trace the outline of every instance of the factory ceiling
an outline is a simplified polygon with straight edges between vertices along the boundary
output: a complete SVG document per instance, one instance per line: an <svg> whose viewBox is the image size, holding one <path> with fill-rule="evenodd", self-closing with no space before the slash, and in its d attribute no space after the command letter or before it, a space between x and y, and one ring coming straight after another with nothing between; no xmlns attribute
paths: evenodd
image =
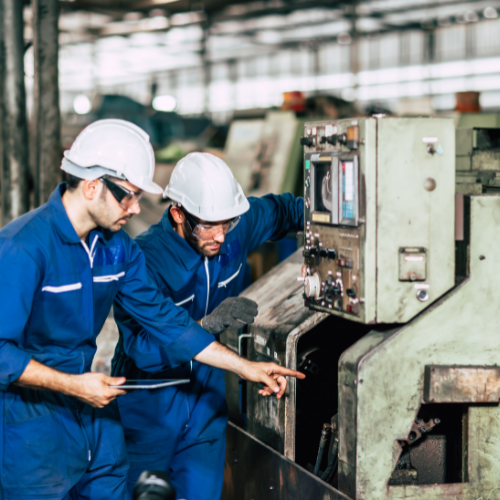
<svg viewBox="0 0 500 500"><path fill-rule="evenodd" d="M355 52L346 49L355 40L360 41L362 58L376 61L396 47L400 55L391 65L406 65L428 63L432 58L418 54L433 50L444 31L450 32L446 43L462 47L453 41L455 35L466 39L463 57L471 58L478 31L467 29L475 24L479 28L500 15L500 0L251 0L60 0L60 83L62 91L93 93L96 89L125 92L123 85L133 85L152 80L165 81L163 93L171 87L204 86L209 65L212 79L230 81L262 74L269 78L298 70L283 69L280 65L307 66L306 58L311 57L313 70L321 63L325 74L356 73L359 69L344 60ZM31 41L31 15L29 0L25 0L26 42ZM146 91L133 88L132 95L146 95ZM380 39L381 55L374 54L371 47L375 50ZM295 80L282 87L300 87ZM415 48L415 57L410 54L408 47ZM491 43L485 33L483 43ZM370 68L378 66L370 61ZM342 89L347 83L338 83ZM286 57L294 58L289 64Z"/></svg>
<svg viewBox="0 0 500 500"><path fill-rule="evenodd" d="M361 0L356 2L332 0L281 0L228 2L224 0L206 0L202 2L186 0L60 0L62 11L61 31L80 34L76 41L81 41L81 35L86 34L92 37L120 35L125 36L140 32L152 32L165 31L179 26L198 25L209 30L211 35L221 36L226 35L249 37L258 45L286 45L292 43L302 43L305 39L314 40L335 39L343 33L355 30L357 34L372 36L383 32L413 29L424 29L473 22L485 17L496 16L500 5L500 0ZM93 13L100 16L76 18L75 13ZM65 24L64 19L68 15L73 16L71 22Z"/></svg>

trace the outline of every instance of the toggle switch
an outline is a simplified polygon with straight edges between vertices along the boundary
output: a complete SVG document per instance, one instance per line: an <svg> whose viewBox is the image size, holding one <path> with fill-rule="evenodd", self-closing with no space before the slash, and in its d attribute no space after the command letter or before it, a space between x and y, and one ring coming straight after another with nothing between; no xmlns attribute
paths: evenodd
<svg viewBox="0 0 500 500"><path fill-rule="evenodd" d="M309 147L313 147L315 143L315 142L314 138L310 137L304 137L300 138L300 144L303 146Z"/></svg>
<svg viewBox="0 0 500 500"><path fill-rule="evenodd" d="M344 132L343 134L338 135L338 142L343 145L345 145L347 142L347 136Z"/></svg>
<svg viewBox="0 0 500 500"><path fill-rule="evenodd" d="M337 251L333 248L329 248L328 251L328 258L333 259L335 259L337 255L336 252Z"/></svg>
<svg viewBox="0 0 500 500"><path fill-rule="evenodd" d="M321 143L323 144L328 143L334 146L337 144L337 135L331 135L333 136L325 137L325 136L321 138Z"/></svg>

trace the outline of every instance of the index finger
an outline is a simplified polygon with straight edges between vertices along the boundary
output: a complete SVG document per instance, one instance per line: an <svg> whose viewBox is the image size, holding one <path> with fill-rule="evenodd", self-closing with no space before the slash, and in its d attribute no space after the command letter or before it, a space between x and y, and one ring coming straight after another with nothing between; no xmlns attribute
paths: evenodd
<svg viewBox="0 0 500 500"><path fill-rule="evenodd" d="M285 376L289 376L294 377L299 379L303 379L307 376L301 372L296 371L288 368L277 365L272 367L272 372L273 374L277 374Z"/></svg>

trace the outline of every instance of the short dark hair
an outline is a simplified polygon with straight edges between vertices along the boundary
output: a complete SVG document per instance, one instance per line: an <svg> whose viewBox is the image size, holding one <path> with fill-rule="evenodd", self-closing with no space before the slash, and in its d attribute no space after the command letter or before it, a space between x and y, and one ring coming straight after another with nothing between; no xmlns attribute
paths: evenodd
<svg viewBox="0 0 500 500"><path fill-rule="evenodd" d="M83 179L77 177L71 174L65 172L65 176L66 188L69 191L73 191L77 188L79 184Z"/></svg>

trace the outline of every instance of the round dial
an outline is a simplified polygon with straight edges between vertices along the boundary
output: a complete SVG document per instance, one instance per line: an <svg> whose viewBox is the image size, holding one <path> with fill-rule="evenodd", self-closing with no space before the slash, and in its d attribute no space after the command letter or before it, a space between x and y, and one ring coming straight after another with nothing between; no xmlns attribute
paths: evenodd
<svg viewBox="0 0 500 500"><path fill-rule="evenodd" d="M314 273L314 276L309 276L305 279L304 284L305 294L307 298L312 298L317 299L320 297L321 289L321 282L318 273Z"/></svg>

